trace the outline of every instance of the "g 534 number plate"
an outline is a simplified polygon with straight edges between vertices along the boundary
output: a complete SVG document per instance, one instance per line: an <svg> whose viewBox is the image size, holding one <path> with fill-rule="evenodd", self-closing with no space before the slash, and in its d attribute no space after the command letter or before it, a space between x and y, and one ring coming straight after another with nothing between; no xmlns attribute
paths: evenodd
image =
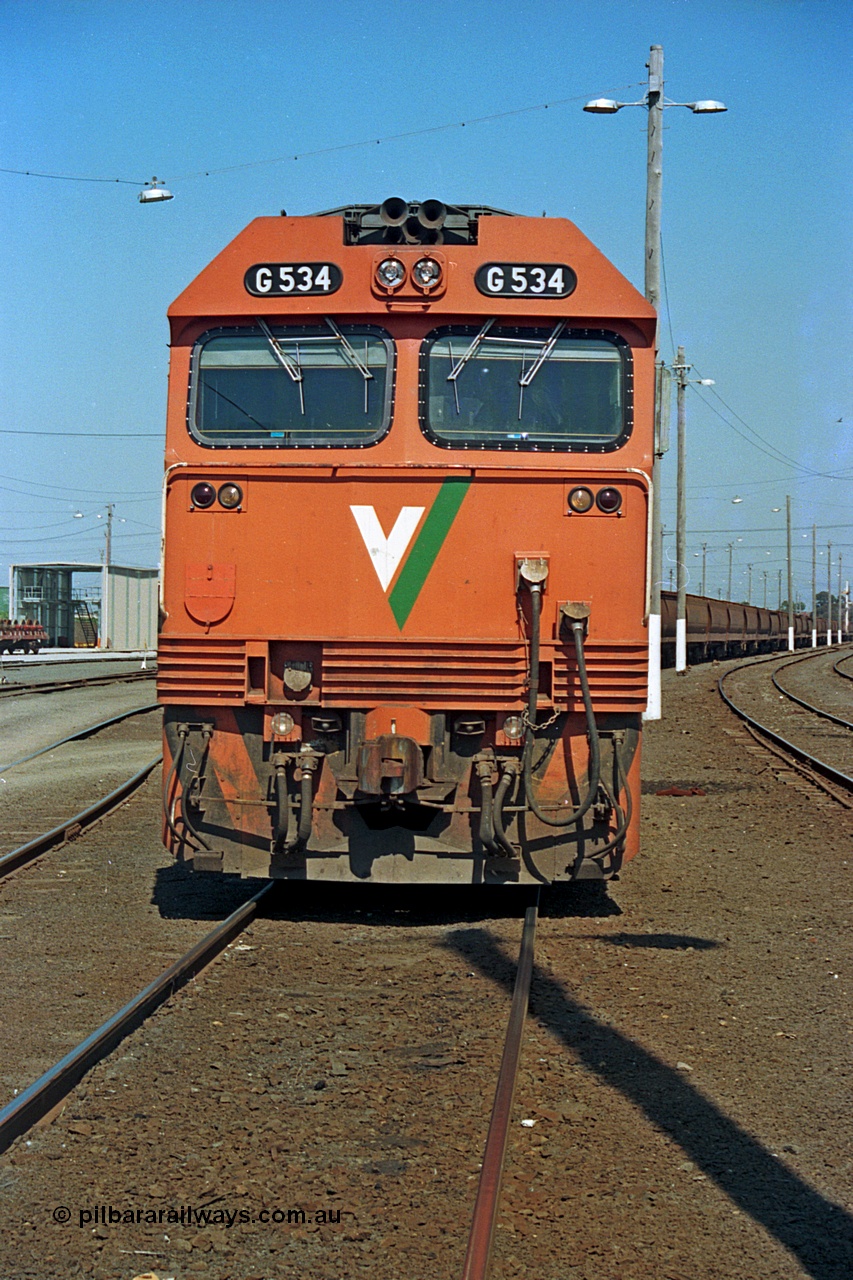
<svg viewBox="0 0 853 1280"><path fill-rule="evenodd" d="M245 273L244 284L248 293L254 296L320 295L331 294L339 289L343 280L342 270L335 263L277 263L255 264Z"/></svg>
<svg viewBox="0 0 853 1280"><path fill-rule="evenodd" d="M488 263L481 266L475 274L475 285L480 292L488 296L513 297L565 298L576 289L577 278L573 270L565 264L534 264Z"/></svg>

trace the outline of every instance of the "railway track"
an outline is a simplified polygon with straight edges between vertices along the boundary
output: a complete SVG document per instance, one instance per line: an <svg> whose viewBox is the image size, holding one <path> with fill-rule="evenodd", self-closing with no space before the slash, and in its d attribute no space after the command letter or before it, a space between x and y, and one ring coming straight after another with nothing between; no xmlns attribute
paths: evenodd
<svg viewBox="0 0 853 1280"><path fill-rule="evenodd" d="M0 765L4 805L7 816L4 834L8 837L14 834L13 827L30 838L0 856L0 878L51 849L79 835L84 829L116 808L138 788L162 759L160 752L140 765L138 742L104 741L97 737L104 731L158 710L157 703L146 703L75 729L58 740L42 745ZM92 760L74 755L69 761L63 749L85 740L94 740ZM18 737L18 748L38 742L38 732L29 727ZM35 824L70 808L73 812L41 831ZM108 777L110 783L94 800L90 798L95 785L102 784ZM124 757L128 751L137 766L128 776ZM48 766L32 763L55 752ZM145 733L144 727L131 733L131 739ZM20 725L10 731L10 738L20 731ZM88 773L99 775L91 781ZM34 826L37 834L29 835Z"/></svg>
<svg viewBox="0 0 853 1280"><path fill-rule="evenodd" d="M243 904L95 1030L0 1111L0 1154L51 1112L59 1108L83 1077L176 992L230 945L254 919L262 902L276 885L269 881L247 902ZM500 1205L501 1186L533 970L538 898L526 911L511 1005L462 1274L464 1280L487 1280Z"/></svg>
<svg viewBox="0 0 853 1280"><path fill-rule="evenodd" d="M779 680L779 670L772 675L772 682L782 695L806 710L843 728L853 730L853 724L850 720L835 714L797 695ZM796 658L784 664L781 670L787 670L809 660L813 661L818 657L825 657L824 653L813 653L805 657ZM838 662L834 662L831 669L838 674L845 674L838 671Z"/></svg>
<svg viewBox="0 0 853 1280"><path fill-rule="evenodd" d="M485 1146L482 1166L462 1275L463 1280L487 1280L498 1217L502 1176L505 1161L512 1107L521 1055L522 1040L532 978L538 905L538 892L536 904L527 908L508 1024L491 1117Z"/></svg>
<svg viewBox="0 0 853 1280"><path fill-rule="evenodd" d="M42 834L28 841L0 857L0 879L51 850L80 835L84 829L113 811L133 794L162 760L162 755L158 755L122 783L84 809Z"/></svg>
<svg viewBox="0 0 853 1280"><path fill-rule="evenodd" d="M836 661L833 665L833 670L839 675L847 679L853 680L853 669L849 670L842 670L842 665L853 659L853 654L847 654Z"/></svg>
<svg viewBox="0 0 853 1280"><path fill-rule="evenodd" d="M818 785L846 808L853 808L851 797L853 790L853 722L794 692L780 675L794 667L819 663L826 669L829 656L825 650L816 650L795 658L775 659L738 664L718 679L718 690L725 703L745 724L754 738L766 746L770 744L775 754L794 766L800 774ZM776 669L765 683L775 688L777 700L785 699L793 711L787 712L769 700L766 689L756 687L753 677L765 678L764 667L775 660ZM838 665L853 654L848 654L834 662L830 669L839 675ZM731 688L741 674L741 687L737 695ZM753 676L751 689L743 679L744 672Z"/></svg>
<svg viewBox="0 0 853 1280"><path fill-rule="evenodd" d="M140 707L127 710L116 715L94 723L10 762L0 765L0 775L44 754L72 742L85 739L114 724L120 723L127 719L137 715L157 710L159 704L155 702L144 705Z"/></svg>
<svg viewBox="0 0 853 1280"><path fill-rule="evenodd" d="M701 799L648 798L653 829L643 873L580 905L546 898L537 927L536 977L512 1119L493 1265L495 1274L562 1280L569 1274L788 1277L849 1275L850 1243L840 1205L849 1201L849 1118L843 1103L847 1066L841 1035L849 1006L843 969L846 909L839 862L848 855L836 824L821 824L766 768L753 771L736 758L722 731L730 719L707 670L699 675L707 715L696 716L695 686L672 679L672 697L685 705L674 729L650 734L650 777L698 778L710 761L724 783ZM0 1193L8 1243L0 1246L0 1271L17 1275L25 1258L35 1274L133 1274L148 1267L160 1275L277 1275L284 1266L301 1275L460 1275L476 1191L488 1108L495 1090L503 1019L517 975L518 920L471 903L377 903L339 893L335 902L290 892L265 903L250 930L78 1085L59 1116L8 1151ZM133 1225L79 1231L75 1214L97 1202L148 1213L214 1199L250 1218L232 1230ZM199 909L147 912L150 870L135 883L136 927L125 917L125 929L149 958L199 918ZM71 1001L78 1042L195 940L189 937L84 1022ZM747 805L757 806L748 867L739 840L717 840ZM255 1215L275 1205L307 1210L309 1226L270 1228ZM314 1209L342 1208L340 1226L312 1227ZM94 951L90 989L102 987L108 956ZM71 1206L76 1219L65 1229L49 1221L54 1205ZM32 1066L26 1085L65 1052L70 1040ZM35 889L33 911L55 897ZM18 1082L10 1059L6 1098ZM115 926L108 913L91 938Z"/></svg>
<svg viewBox="0 0 853 1280"><path fill-rule="evenodd" d="M8 683L0 684L0 700L28 693L53 693L76 689L91 688L119 683L134 683L156 678L156 669L149 668L144 670L68 680L62 680L24 684Z"/></svg>
<svg viewBox="0 0 853 1280"><path fill-rule="evenodd" d="M108 1019L22 1093L0 1110L0 1154L62 1102L87 1072L107 1055L157 1008L226 948L233 939L254 919L260 902L274 885L270 882L171 965L114 1015Z"/></svg>

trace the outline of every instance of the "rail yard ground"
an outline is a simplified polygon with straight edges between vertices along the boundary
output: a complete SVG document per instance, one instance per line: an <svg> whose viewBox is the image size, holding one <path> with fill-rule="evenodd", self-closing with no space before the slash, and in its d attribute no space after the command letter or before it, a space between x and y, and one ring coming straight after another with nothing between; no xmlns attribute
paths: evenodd
<svg viewBox="0 0 853 1280"><path fill-rule="evenodd" d="M853 818L756 746L716 695L721 664L664 676L664 720L647 727L644 750L643 852L615 884L545 895L493 1275L538 1280L841 1280L853 1274L853 1110L850 1105L850 923L853 906ZM443 1280L460 1274L521 930L522 904L505 891L487 897L338 890L334 897L281 885L270 908L226 953L88 1076L59 1113L0 1158L0 1274L35 1280L72 1276L125 1280L147 1273L184 1280L338 1280L340 1276ZM0 996L0 1102L25 1085L257 886L183 875L160 849L157 775L116 817L0 885L0 951L6 976Z"/></svg>

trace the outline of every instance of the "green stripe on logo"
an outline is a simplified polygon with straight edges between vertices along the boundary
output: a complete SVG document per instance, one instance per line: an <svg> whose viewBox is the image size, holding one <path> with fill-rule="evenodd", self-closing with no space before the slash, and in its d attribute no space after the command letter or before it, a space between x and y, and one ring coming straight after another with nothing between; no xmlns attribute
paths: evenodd
<svg viewBox="0 0 853 1280"><path fill-rule="evenodd" d="M398 626L402 630L427 578L464 499L470 485L470 479L450 478L443 482L414 545L389 596L389 603Z"/></svg>

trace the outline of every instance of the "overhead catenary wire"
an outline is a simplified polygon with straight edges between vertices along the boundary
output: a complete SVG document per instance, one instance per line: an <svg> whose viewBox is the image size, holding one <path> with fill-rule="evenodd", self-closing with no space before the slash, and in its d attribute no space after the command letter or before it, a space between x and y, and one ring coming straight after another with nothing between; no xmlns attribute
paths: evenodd
<svg viewBox="0 0 853 1280"><path fill-rule="evenodd" d="M379 145L492 122L589 100L591 94L587 93L460 120L455 120L394 134L373 137L257 160L217 167L210 167L167 178L170 183L220 175L265 166L290 162L372 146ZM132 185L138 187L152 186L151 180L136 181L127 179L71 175L0 166L0 173L64 181ZM646 82L635 82L607 91L613 93L624 92Z"/></svg>
<svg viewBox="0 0 853 1280"><path fill-rule="evenodd" d="M17 435L66 438L73 437L97 438L110 440L117 439L158 438L163 439L163 432L133 432L129 433L105 432L55 431L0 428L0 434L8 435L12 434Z"/></svg>
<svg viewBox="0 0 853 1280"><path fill-rule="evenodd" d="M776 462L800 472L804 475L816 478L838 478L831 473L823 472L803 465L768 442L724 401L719 393L713 392L730 415L738 420L755 439L741 430L711 403L693 383L689 388L700 400L736 434L747 443ZM693 370L701 377L694 363Z"/></svg>
<svg viewBox="0 0 853 1280"><path fill-rule="evenodd" d="M149 185L147 180L138 181L120 178L110 178L49 173L39 171L0 167L0 173L6 173L14 175L75 182L97 183L131 185L137 187Z"/></svg>

